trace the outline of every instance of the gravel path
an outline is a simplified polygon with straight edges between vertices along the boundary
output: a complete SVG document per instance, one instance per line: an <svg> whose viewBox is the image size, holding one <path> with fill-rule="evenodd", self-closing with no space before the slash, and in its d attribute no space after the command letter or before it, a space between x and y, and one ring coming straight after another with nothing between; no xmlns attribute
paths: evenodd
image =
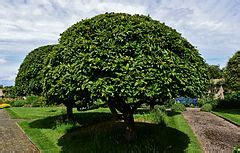
<svg viewBox="0 0 240 153"><path fill-rule="evenodd" d="M240 144L240 128L219 117L208 112L202 112L198 110L200 109L194 108L188 108L183 114L186 119L190 125L200 141L203 147L203 150L207 153L231 153L233 149L233 148L236 144Z"/></svg>
<svg viewBox="0 0 240 153"><path fill-rule="evenodd" d="M2 109L0 109L0 152L6 153L11 152L24 152L30 153L34 152L38 153L39 152L37 148L34 146L23 132L18 126L16 123L19 120L10 119L10 118L6 112Z"/></svg>

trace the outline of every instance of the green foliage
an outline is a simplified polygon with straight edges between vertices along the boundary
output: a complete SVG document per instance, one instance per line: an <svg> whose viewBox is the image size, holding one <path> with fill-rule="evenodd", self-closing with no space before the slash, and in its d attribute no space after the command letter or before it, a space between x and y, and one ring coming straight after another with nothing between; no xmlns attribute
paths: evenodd
<svg viewBox="0 0 240 153"><path fill-rule="evenodd" d="M224 109L229 108L240 108L240 91L231 93L225 95L224 99L218 101L218 103L216 107L219 108L226 108Z"/></svg>
<svg viewBox="0 0 240 153"><path fill-rule="evenodd" d="M240 91L240 51L238 51L233 55L234 56L230 58L227 64L226 71L225 70L226 75L225 73L226 84L228 87L230 89L234 91Z"/></svg>
<svg viewBox="0 0 240 153"><path fill-rule="evenodd" d="M223 70L221 70L219 65L208 65L208 71L210 79L219 79L223 78Z"/></svg>
<svg viewBox="0 0 240 153"><path fill-rule="evenodd" d="M166 110L166 106L164 105L155 105L154 108L154 110L164 112L165 114Z"/></svg>
<svg viewBox="0 0 240 153"><path fill-rule="evenodd" d="M235 146L234 147L233 153L240 153L240 144Z"/></svg>
<svg viewBox="0 0 240 153"><path fill-rule="evenodd" d="M162 103L166 100L180 95L185 96L195 97L201 94L205 89L205 85L207 81L206 64L196 48L195 48L175 30L149 17L141 15L132 15L121 13L105 13L92 18L83 20L73 25L61 34L60 45L54 48L47 58L44 81L44 92L47 100L65 104L78 102L79 107L88 108L93 105L99 105L105 102L113 103L120 111L124 111L123 106L127 108L136 108L141 103L149 103L153 101L157 103ZM159 100L160 96L164 100Z"/></svg>
<svg viewBox="0 0 240 153"><path fill-rule="evenodd" d="M163 105L155 105L154 108L151 113L153 121L159 125L163 127L167 125L165 123L166 111L166 107Z"/></svg>
<svg viewBox="0 0 240 153"><path fill-rule="evenodd" d="M26 100L17 100L11 103L12 108L13 107L23 107L23 106L28 104Z"/></svg>
<svg viewBox="0 0 240 153"><path fill-rule="evenodd" d="M175 103L171 106L172 113L173 112L182 112L186 110L186 107L182 104L177 102Z"/></svg>
<svg viewBox="0 0 240 153"><path fill-rule="evenodd" d="M46 56L47 56L54 46L55 45L49 45L47 46L40 47L36 49L35 49L28 54L25 58L19 69L15 82L15 88L16 94L20 96L24 96L33 94L36 95L40 95L42 92L42 70L44 67L44 60Z"/></svg>
<svg viewBox="0 0 240 153"><path fill-rule="evenodd" d="M167 100L164 104L166 108L171 108L173 104L174 105L176 102L176 100L174 99L171 99Z"/></svg>
<svg viewBox="0 0 240 153"><path fill-rule="evenodd" d="M46 105L46 100L45 98L40 96L36 96L32 95L33 96L28 96L26 99L26 100L21 99L13 101L10 104L14 107L24 107L22 106L29 107L41 107Z"/></svg>
<svg viewBox="0 0 240 153"><path fill-rule="evenodd" d="M214 107L216 107L218 104L218 100L214 99L211 97L201 97L203 98L199 98L198 101L198 107L201 107L206 104L210 104Z"/></svg>
<svg viewBox="0 0 240 153"><path fill-rule="evenodd" d="M207 103L203 105L200 110L203 111L208 112L212 111L212 107L213 108L211 104L209 103Z"/></svg>
<svg viewBox="0 0 240 153"><path fill-rule="evenodd" d="M15 86L6 86L3 88L3 92L6 98L16 98L17 96L16 89L15 91Z"/></svg>
<svg viewBox="0 0 240 153"><path fill-rule="evenodd" d="M27 104L29 104L33 107L39 107L47 105L46 104L46 99L44 97L40 96L36 96L32 95L33 96L29 96L26 98Z"/></svg>
<svg viewBox="0 0 240 153"><path fill-rule="evenodd" d="M16 101L16 99L8 98L2 98L4 99L0 99L0 104L5 104L3 103L9 104L15 101Z"/></svg>

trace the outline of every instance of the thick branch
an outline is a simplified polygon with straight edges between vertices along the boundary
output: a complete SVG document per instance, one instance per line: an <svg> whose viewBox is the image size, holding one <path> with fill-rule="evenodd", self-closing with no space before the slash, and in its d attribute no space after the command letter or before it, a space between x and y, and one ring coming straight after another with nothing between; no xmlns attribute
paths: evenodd
<svg viewBox="0 0 240 153"><path fill-rule="evenodd" d="M139 101L139 102L132 104L131 109L132 113L133 113L145 102L143 101Z"/></svg>

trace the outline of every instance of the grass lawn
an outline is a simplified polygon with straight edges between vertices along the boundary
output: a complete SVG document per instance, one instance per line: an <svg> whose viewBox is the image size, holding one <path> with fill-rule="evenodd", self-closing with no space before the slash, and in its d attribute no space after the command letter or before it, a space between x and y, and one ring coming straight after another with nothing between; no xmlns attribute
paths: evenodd
<svg viewBox="0 0 240 153"><path fill-rule="evenodd" d="M236 123L234 124L240 125L240 109L221 109L213 111L213 113L226 119L230 121Z"/></svg>
<svg viewBox="0 0 240 153"><path fill-rule="evenodd" d="M29 119L37 119L42 118L59 115L66 113L66 107L11 107L6 109L9 113L12 118ZM100 108L96 110L90 110L85 112L109 112L109 110L105 108ZM74 113L78 113L80 112L75 109L74 108Z"/></svg>
<svg viewBox="0 0 240 153"><path fill-rule="evenodd" d="M74 110L77 123L76 125L63 123L64 118L61 114L64 112L64 108L52 107L47 107L45 108L8 108L7 110L13 117L18 118L33 119L30 121L24 121L19 124L42 152L79 152L83 153L100 152L174 152L202 152L196 137L181 114L169 114L166 117L166 127L152 123L152 114L148 113L140 113L135 115L136 125L135 137L136 137L135 141L128 142L125 138L125 124L122 122L116 122L110 119L112 118L111 114L107 108L101 108L94 110L82 112L78 112Z"/></svg>

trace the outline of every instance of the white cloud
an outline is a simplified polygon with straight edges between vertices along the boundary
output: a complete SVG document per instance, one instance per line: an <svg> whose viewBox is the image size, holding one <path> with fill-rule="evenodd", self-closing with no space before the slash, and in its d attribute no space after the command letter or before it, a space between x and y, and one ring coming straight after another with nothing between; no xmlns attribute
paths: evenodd
<svg viewBox="0 0 240 153"><path fill-rule="evenodd" d="M99 3L99 1L70 1L66 2L60 1L52 1L48 0L42 1L35 1L31 0L33 1L29 1L29 4L23 4L19 3L15 4L11 4L6 2L0 5L0 12L1 16L0 21L0 34L1 32L0 39L29 40L47 40L52 41L58 39L60 33L64 31L68 27L79 20L88 17L93 16L99 13L112 12L124 12L132 14L136 13L141 14L146 13L145 7L140 5L132 6L127 4L125 5L119 2L105 2Z"/></svg>
<svg viewBox="0 0 240 153"><path fill-rule="evenodd" d="M220 64L224 66L231 55L238 49L240 49L240 13L240 3L236 0L219 0L203 1L190 0L186 1L182 0L153 0L149 1L135 0L113 0L109 1L105 0L44 0L39 1L33 0L19 0L15 1L3 0L0 3L0 57L4 55L4 59L10 62L10 66L1 67L1 71L0 78L3 74L9 74L6 76L14 76L24 56L29 52L35 48L44 45L58 43L59 34L78 21L82 19L89 18L101 13L110 12L123 12L133 14L140 14L149 15L155 19L165 23L178 31L195 46L197 46L202 54L210 64ZM0 63L6 63L0 58ZM11 61L7 59L11 57Z"/></svg>
<svg viewBox="0 0 240 153"><path fill-rule="evenodd" d="M191 0L187 1L175 0L170 1L168 0L162 0L160 5L156 6L152 14L154 18L164 22L168 25L176 29L195 46L197 46L200 51L207 61L211 64L219 64L224 67L226 63L229 58L236 50L240 49L240 28L240 13L239 15L240 7L240 3L236 0L229 1L225 0L198 1Z"/></svg>
<svg viewBox="0 0 240 153"><path fill-rule="evenodd" d="M2 58L0 58L0 65L3 64L5 64L7 62L6 59Z"/></svg>
<svg viewBox="0 0 240 153"><path fill-rule="evenodd" d="M13 80L14 81L16 77L16 75L14 74L10 75L2 75L0 76L0 80ZM0 85L1 85L1 84L0 83Z"/></svg>

